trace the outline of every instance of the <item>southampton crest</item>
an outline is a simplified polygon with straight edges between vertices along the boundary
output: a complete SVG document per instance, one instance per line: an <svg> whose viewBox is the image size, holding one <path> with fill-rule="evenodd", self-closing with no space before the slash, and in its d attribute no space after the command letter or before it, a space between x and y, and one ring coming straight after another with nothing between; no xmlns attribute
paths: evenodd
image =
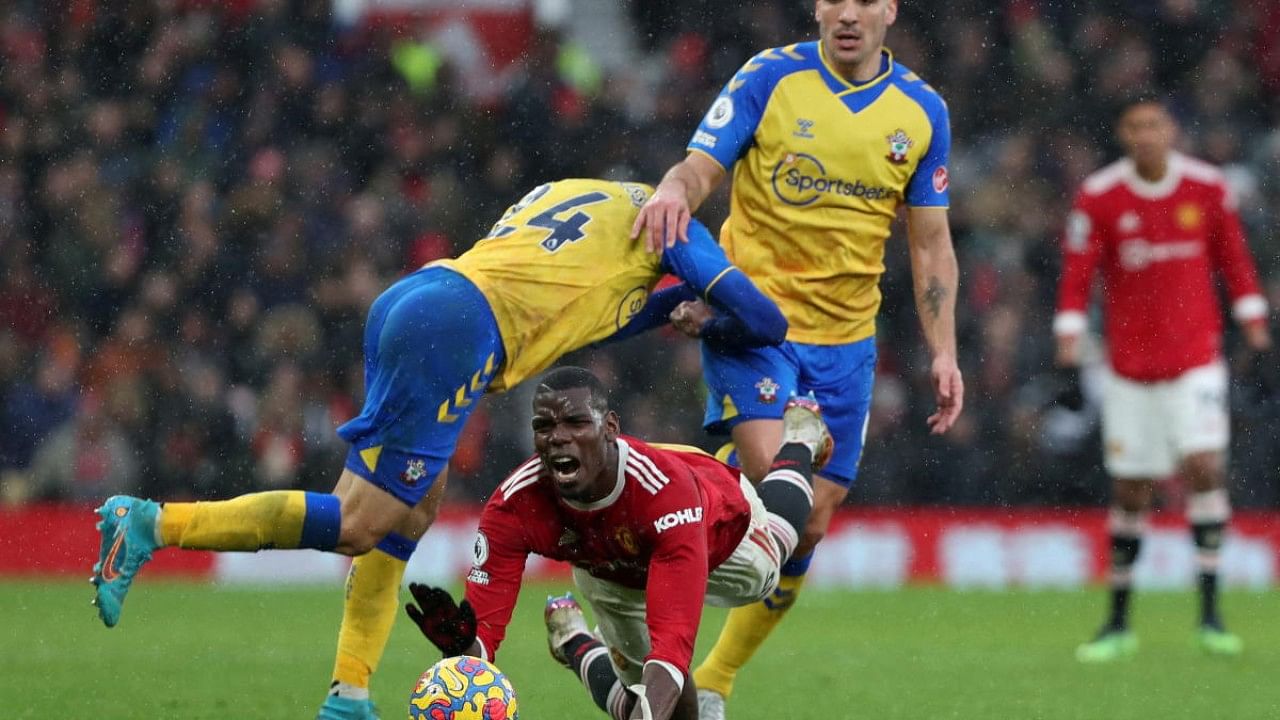
<svg viewBox="0 0 1280 720"><path fill-rule="evenodd" d="M902 129L898 129L891 135L886 138L889 144L889 153L886 157L891 163L898 164L903 164L907 162L907 153L914 144L914 141L910 139Z"/></svg>

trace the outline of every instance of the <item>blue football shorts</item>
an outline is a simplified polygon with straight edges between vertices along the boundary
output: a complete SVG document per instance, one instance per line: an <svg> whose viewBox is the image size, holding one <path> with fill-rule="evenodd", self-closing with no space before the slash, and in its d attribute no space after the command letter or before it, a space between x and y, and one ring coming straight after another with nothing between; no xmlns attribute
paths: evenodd
<svg viewBox="0 0 1280 720"><path fill-rule="evenodd" d="M338 435L351 445L345 467L413 507L421 500L450 459L466 420L505 359L498 325L486 298L467 278L444 267L425 267L396 282L376 299L368 314L364 337L366 399L360 415L338 428Z"/></svg>
<svg viewBox="0 0 1280 720"><path fill-rule="evenodd" d="M702 344L702 357L704 377L708 392L704 425L709 433L728 434L734 425L747 420L781 418L786 401L793 393L802 395L812 392L821 406L824 418L835 442L833 457L820 475L849 488L854 481L864 443L874 381L876 358L875 337L870 337L856 342L840 345L818 345L787 342L775 347L766 347L732 353L719 353Z"/></svg>

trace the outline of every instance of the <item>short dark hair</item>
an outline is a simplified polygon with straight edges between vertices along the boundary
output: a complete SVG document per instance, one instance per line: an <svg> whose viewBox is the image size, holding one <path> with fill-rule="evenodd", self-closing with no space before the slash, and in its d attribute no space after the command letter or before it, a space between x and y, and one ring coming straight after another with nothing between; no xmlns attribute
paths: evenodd
<svg viewBox="0 0 1280 720"><path fill-rule="evenodd" d="M1117 119L1124 117L1131 109L1143 105L1155 105L1162 109L1172 118L1173 112L1169 100L1166 96L1148 89L1143 89L1126 96L1120 101L1116 115Z"/></svg>
<svg viewBox="0 0 1280 720"><path fill-rule="evenodd" d="M589 404L592 409L604 413L609 411L608 393L602 382L591 371L581 367L573 366L563 366L554 369L544 374L538 383L535 395L549 392L581 388L587 389L590 394Z"/></svg>

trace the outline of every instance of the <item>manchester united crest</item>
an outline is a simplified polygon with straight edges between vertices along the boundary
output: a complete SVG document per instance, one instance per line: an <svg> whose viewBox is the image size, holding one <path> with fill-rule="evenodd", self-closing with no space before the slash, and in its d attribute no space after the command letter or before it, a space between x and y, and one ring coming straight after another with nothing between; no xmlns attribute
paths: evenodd
<svg viewBox="0 0 1280 720"><path fill-rule="evenodd" d="M910 149L914 145L914 141L910 139L902 129L898 129L891 135L886 138L889 144L889 153L886 157L891 163L898 164L905 164L907 161L907 154Z"/></svg>
<svg viewBox="0 0 1280 720"><path fill-rule="evenodd" d="M1175 213L1175 218L1181 230L1191 232L1198 230L1202 224L1202 213L1199 207L1192 203L1183 203L1176 208Z"/></svg>
<svg viewBox="0 0 1280 720"><path fill-rule="evenodd" d="M629 527L624 526L618 528L615 532L615 539L625 552L634 556L639 554L639 547L638 542L633 532Z"/></svg>

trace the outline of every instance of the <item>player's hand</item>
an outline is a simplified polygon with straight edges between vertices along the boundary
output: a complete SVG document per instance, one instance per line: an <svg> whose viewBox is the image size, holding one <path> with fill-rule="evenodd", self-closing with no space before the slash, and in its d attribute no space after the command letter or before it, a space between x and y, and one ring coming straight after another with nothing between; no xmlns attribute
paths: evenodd
<svg viewBox="0 0 1280 720"><path fill-rule="evenodd" d="M937 435L945 433L952 427L962 411L964 391L962 375L953 356L943 354L934 358L931 367L931 378L935 393L937 405L937 411L927 419L931 434Z"/></svg>
<svg viewBox="0 0 1280 720"><path fill-rule="evenodd" d="M1272 349L1272 340L1267 322L1263 321L1252 321L1244 323L1242 327L1245 344L1255 353L1264 353Z"/></svg>
<svg viewBox="0 0 1280 720"><path fill-rule="evenodd" d="M405 605L406 612L423 634L430 641L447 657L465 654L471 649L476 640L476 616L470 604L465 598L459 606L445 589L411 582L409 589L416 602Z"/></svg>
<svg viewBox="0 0 1280 720"><path fill-rule="evenodd" d="M633 240L639 237L643 230L646 249L653 253L660 253L667 247L673 246L677 240L688 242L687 229L691 218L691 214L686 193L663 182L641 209L633 225L631 236Z"/></svg>
<svg viewBox="0 0 1280 720"><path fill-rule="evenodd" d="M1057 379L1057 391L1055 395L1055 402L1067 410L1078 412L1083 408L1085 403L1081 384L1081 374L1079 366L1059 366L1056 371Z"/></svg>
<svg viewBox="0 0 1280 720"><path fill-rule="evenodd" d="M670 314L669 318L674 327L682 333L691 338L699 338L704 325L714 317L714 312L707 304L700 300L681 302Z"/></svg>

